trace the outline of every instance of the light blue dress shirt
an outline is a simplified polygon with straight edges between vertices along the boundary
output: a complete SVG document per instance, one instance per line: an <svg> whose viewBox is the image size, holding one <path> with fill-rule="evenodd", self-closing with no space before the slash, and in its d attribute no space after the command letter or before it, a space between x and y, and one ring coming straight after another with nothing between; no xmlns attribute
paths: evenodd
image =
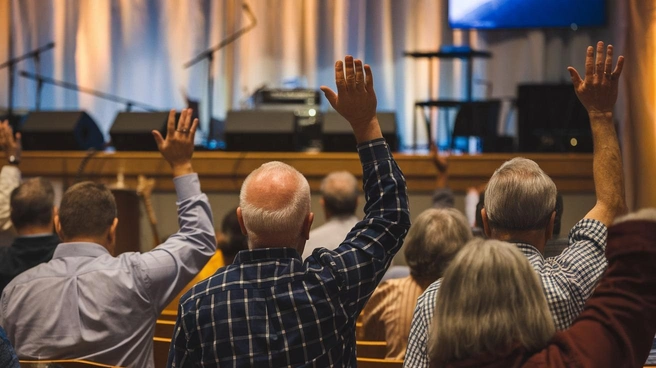
<svg viewBox="0 0 656 368"><path fill-rule="evenodd" d="M56 359L77 358L126 367L149 368L154 366L152 350L155 321L167 304L200 270L214 253L216 245L211 211L207 196L201 192L198 175L192 174L174 178L177 196L179 231L167 239L165 243L146 253L131 252L112 257L103 246L93 243L62 243L56 249L52 260L22 273L7 286L2 294L0 320L21 359Z"/></svg>

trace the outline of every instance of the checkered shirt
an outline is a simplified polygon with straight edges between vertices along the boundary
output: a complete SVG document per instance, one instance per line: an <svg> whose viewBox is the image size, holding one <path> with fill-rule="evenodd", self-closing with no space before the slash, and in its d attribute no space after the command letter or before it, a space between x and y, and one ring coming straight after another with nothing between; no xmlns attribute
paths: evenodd
<svg viewBox="0 0 656 368"><path fill-rule="evenodd" d="M393 158L385 141L380 139L357 146L363 168L364 189L366 198L365 218L352 229L336 250L318 248L304 262L294 248L266 248L240 251L233 264L219 270L212 276L196 285L182 297L168 361L168 367L352 367L356 365L355 339L355 324L357 317L383 276L393 257L400 247L410 225L405 179Z"/></svg>
<svg viewBox="0 0 656 368"><path fill-rule="evenodd" d="M558 330L567 329L582 311L586 301L591 295L598 281L607 267L605 252L608 230L605 225L595 219L582 219L571 229L569 236L569 246L558 256L545 259L536 248L528 244L520 243L516 244L529 261L539 275L555 325ZM418 299L411 327L404 366L411 368L429 368L429 361L427 345L428 337L428 332L434 312L437 294L441 283L441 279L430 285Z"/></svg>

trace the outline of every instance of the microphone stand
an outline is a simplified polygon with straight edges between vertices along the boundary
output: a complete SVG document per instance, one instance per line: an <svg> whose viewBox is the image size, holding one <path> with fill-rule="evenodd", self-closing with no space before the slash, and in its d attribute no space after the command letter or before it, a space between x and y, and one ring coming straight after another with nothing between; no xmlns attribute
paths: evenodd
<svg viewBox="0 0 656 368"><path fill-rule="evenodd" d="M213 113L213 90L214 80L213 69L214 53L217 51L234 42L246 33L253 29L257 24L257 20L247 4L243 2L242 7L252 23L240 29L214 46L205 50L183 65L185 69L186 69L206 59L208 61L207 65L208 69L207 80L207 98L209 126L207 140L209 148L216 145L214 127L212 123Z"/></svg>
<svg viewBox="0 0 656 368"><path fill-rule="evenodd" d="M14 78L14 71L15 65L24 60L33 58L35 63L35 69L39 74L40 66L40 54L55 47L54 41L47 44L22 55L8 60L0 65L0 69L7 67L9 71L8 96L8 115L13 116L13 100ZM36 110L39 110L40 106L40 99L42 87L42 84L37 84L36 103Z"/></svg>
<svg viewBox="0 0 656 368"><path fill-rule="evenodd" d="M19 72L21 77L36 80L41 85L44 83L49 84L87 94L106 100L126 105L126 110L124 111L130 112L133 107L136 107L149 112L158 112L163 110L147 104L110 94L94 90L63 81L61 81L24 71Z"/></svg>

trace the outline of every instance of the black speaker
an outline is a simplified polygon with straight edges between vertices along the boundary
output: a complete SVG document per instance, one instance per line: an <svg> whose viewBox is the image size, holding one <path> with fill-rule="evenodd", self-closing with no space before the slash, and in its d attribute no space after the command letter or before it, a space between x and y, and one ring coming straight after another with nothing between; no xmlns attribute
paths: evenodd
<svg viewBox="0 0 656 368"><path fill-rule="evenodd" d="M299 149L296 131L296 117L293 111L257 110L246 110L242 111L229 111L226 117L225 128L225 133L226 149L229 151L271 151L275 152L286 151L296 151Z"/></svg>
<svg viewBox="0 0 656 368"><path fill-rule="evenodd" d="M110 130L112 144L117 151L157 151L157 145L151 133L154 129L158 131L166 138L167 124L169 112L123 112L118 113ZM179 117L179 112L176 116L176 124Z"/></svg>
<svg viewBox="0 0 656 368"><path fill-rule="evenodd" d="M518 86L518 98L517 102L518 116L518 124L519 152L592 152L593 146L588 114L584 107L579 101L571 84L527 84Z"/></svg>
<svg viewBox="0 0 656 368"><path fill-rule="evenodd" d="M85 111L39 111L30 113L21 126L23 150L84 150L92 148L100 150L104 149L104 136L92 118Z"/></svg>
<svg viewBox="0 0 656 368"><path fill-rule="evenodd" d="M323 151L328 152L355 152L357 144L350 125L343 117L336 112L329 112L323 115L322 134ZM378 112L377 116L383 136L393 152L398 150L398 139L396 131L396 120L394 112Z"/></svg>

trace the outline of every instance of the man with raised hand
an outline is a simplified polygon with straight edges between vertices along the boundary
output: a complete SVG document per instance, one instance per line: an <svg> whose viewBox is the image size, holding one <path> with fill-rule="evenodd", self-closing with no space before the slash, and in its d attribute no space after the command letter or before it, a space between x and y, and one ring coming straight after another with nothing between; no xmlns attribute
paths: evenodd
<svg viewBox="0 0 656 368"><path fill-rule="evenodd" d="M410 225L405 180L382 136L376 115L376 99L371 68L347 55L345 62L337 61L335 68L338 94L326 87L322 89L330 103L352 125L362 166L365 197L365 218L356 225L335 250L321 248L305 259L301 258L313 219L310 209L310 190L307 180L291 166L278 162L270 162L253 171L242 184L237 214L243 233L248 235L249 249L239 252L233 263L197 285L182 297L168 361L168 367L259 367L315 366L320 367L351 367L356 365L355 342L355 323L358 315L380 281L392 258L399 249Z"/></svg>
<svg viewBox="0 0 656 368"><path fill-rule="evenodd" d="M488 237L514 243L527 258L540 277L555 325L558 330L567 329L581 312L607 265L605 254L608 229L617 215L623 214L626 209L620 148L613 121L613 109L618 95L618 82L624 62L622 55L618 58L616 69L612 70L613 56L613 47L609 44L604 57L604 43L598 42L596 52L596 64L593 46L587 48L585 81L574 68L568 67L577 96L589 113L594 146L593 163L593 175L597 200L595 206L570 230L569 245L559 256L545 259L543 255L546 242L553 234L557 191L554 182L533 161L522 158L515 158L505 163L494 172L486 188L484 207L481 212L484 229ZM434 313L435 302L441 279L429 286L418 299L414 315L404 365L409 368L430 367L427 348L428 330Z"/></svg>
<svg viewBox="0 0 656 368"><path fill-rule="evenodd" d="M153 133L161 154L172 168L177 196L179 231L171 236L162 244L147 253L129 252L113 257L117 228L116 205L113 195L104 185L91 182L81 182L70 187L63 196L58 213L54 219L55 229L63 242L57 246L51 261L39 265L17 276L3 291L1 301L0 322L21 359L83 359L101 363L126 367L153 368L153 337L156 319L171 300L199 271L214 253L216 245L210 206L206 195L201 192L199 180L191 165L197 121L191 122L191 109L183 110L176 130L174 110L169 113L166 140L157 131Z"/></svg>

